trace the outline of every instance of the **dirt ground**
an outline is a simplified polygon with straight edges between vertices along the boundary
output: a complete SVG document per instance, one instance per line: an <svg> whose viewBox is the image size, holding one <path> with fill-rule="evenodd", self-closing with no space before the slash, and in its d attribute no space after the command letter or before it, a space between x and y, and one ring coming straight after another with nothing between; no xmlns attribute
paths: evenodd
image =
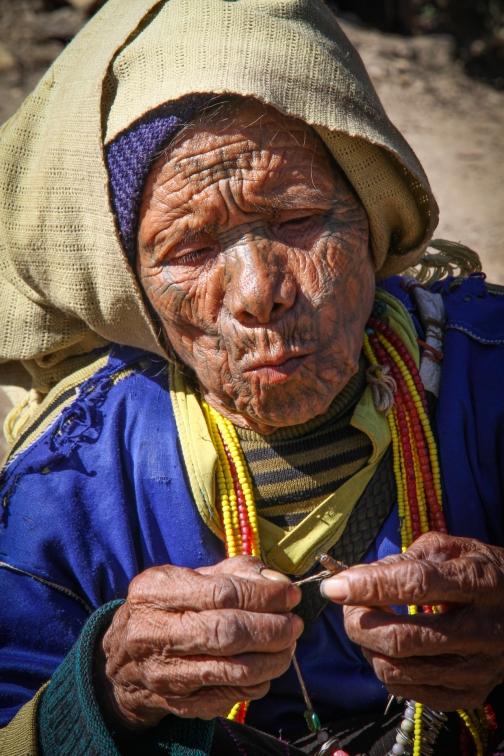
<svg viewBox="0 0 504 756"><path fill-rule="evenodd" d="M462 242L479 253L489 279L496 283L504 283L504 94L468 78L453 58L453 43L449 37L431 36L409 38L383 34L342 23L349 37L359 51L389 116L410 143L423 164L440 207L440 224L434 236Z"/></svg>
<svg viewBox="0 0 504 756"><path fill-rule="evenodd" d="M453 57L453 42L449 37L429 36L410 38L384 34L342 22L344 29L361 54L389 116L411 144L424 166L441 209L441 220L435 237L460 241L478 252L483 262L483 268L491 281L504 284L504 94L468 78ZM0 0L0 124L13 114L66 43L86 22L86 9L92 6L91 0L69 0L68 5L52 9L41 0ZM9 406L9 401L0 390L0 422ZM2 453L2 440L0 436L0 457Z"/></svg>

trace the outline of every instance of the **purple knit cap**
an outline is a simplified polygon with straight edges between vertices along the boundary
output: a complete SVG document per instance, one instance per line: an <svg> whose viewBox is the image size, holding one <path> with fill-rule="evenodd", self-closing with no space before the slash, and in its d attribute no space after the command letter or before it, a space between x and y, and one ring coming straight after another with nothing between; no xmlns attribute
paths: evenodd
<svg viewBox="0 0 504 756"><path fill-rule="evenodd" d="M181 127L195 116L198 111L209 101L212 95L191 95L176 103L168 103L152 111L137 121L105 147L105 158L110 180L111 198L121 239L130 264L134 266L137 242L137 230L140 206L145 181L152 165Z"/></svg>

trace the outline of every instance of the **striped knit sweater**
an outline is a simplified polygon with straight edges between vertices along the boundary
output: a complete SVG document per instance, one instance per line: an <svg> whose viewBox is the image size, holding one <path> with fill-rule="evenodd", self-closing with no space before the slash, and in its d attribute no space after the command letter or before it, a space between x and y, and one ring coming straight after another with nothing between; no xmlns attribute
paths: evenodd
<svg viewBox="0 0 504 756"><path fill-rule="evenodd" d="M285 529L289 530L296 526L319 504L365 465L372 452L371 442L367 435L350 425L353 412L366 386L366 362L362 359L357 373L337 396L326 413L298 426L283 428L267 436L236 427L253 481L258 514Z"/></svg>

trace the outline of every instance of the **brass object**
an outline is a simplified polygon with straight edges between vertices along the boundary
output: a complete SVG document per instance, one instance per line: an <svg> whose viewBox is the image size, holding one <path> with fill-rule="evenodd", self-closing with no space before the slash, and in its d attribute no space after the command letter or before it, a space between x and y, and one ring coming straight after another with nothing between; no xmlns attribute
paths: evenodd
<svg viewBox="0 0 504 756"><path fill-rule="evenodd" d="M348 569L347 565L335 559L329 555L324 553L318 557L317 561L326 569L318 573L307 578L302 579L293 583L294 585L301 586L310 583L320 582L341 572Z"/></svg>

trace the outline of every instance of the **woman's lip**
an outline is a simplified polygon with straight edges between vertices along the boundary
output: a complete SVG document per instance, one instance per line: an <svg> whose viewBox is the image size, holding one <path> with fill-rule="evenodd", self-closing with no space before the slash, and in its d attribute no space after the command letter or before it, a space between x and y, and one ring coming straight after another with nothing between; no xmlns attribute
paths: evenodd
<svg viewBox="0 0 504 756"><path fill-rule="evenodd" d="M301 365L308 354L302 354L289 357L273 362L263 363L248 368L243 373L252 373L261 377L264 382L271 384L275 384L285 382Z"/></svg>

